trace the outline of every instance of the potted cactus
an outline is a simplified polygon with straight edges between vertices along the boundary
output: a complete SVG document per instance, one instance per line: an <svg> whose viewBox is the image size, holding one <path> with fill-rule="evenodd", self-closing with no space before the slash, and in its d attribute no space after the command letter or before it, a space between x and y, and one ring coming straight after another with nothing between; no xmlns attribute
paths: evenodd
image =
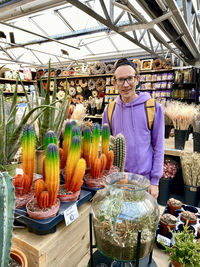
<svg viewBox="0 0 200 267"><path fill-rule="evenodd" d="M3 90L0 90L0 138L1 142L0 151L0 171L8 171L9 167L15 165L12 163L17 163L15 159L16 154L19 149L21 145L21 139L23 132L24 126L28 123L33 124L39 116L41 116L44 111L50 107L49 105L41 105L36 107L32 107L29 102L27 103L28 111L23 113L19 122L17 119L16 115L19 108L17 102L17 89L18 81L17 79L15 89L12 100L11 106L8 114L6 114L5 109L5 98L3 94ZM9 173L13 176L15 175L15 170ZM24 92L26 95L26 91L24 88ZM38 110L37 114L34 113Z"/></svg>
<svg viewBox="0 0 200 267"><path fill-rule="evenodd" d="M11 260L11 258L19 263L23 267L28 267L26 255L18 249L13 247L11 248L12 241L13 225L14 219L15 199L14 186L13 188L12 177L6 172L0 172L0 206L1 204L0 213L0 238L1 242L0 257L0 265L1 267L8 266L8 265Z"/></svg>
<svg viewBox="0 0 200 267"><path fill-rule="evenodd" d="M60 180L59 174L59 168L60 162L59 157L59 153L57 145L51 142L46 149L45 160L45 179L37 179L35 183L35 198L29 201L26 205L26 209L28 214L31 218L38 219L44 219L48 218L55 217L59 209L60 205L60 200L57 198Z"/></svg>
<svg viewBox="0 0 200 267"><path fill-rule="evenodd" d="M54 131L59 140L63 126L64 121L68 116L70 104L70 100L68 97L68 82L66 78L66 86L65 93L63 99L56 100L57 87L56 80L56 72L54 72L54 88L51 97L50 94L50 86L51 74L50 76L51 70L51 62L49 61L48 73L47 84L46 89L45 89L40 75L38 74L40 82L40 94L38 91L36 94L36 106L38 107L41 105L47 105L51 107L51 108L45 110L41 116L39 116L37 122L35 123L36 135L36 167L35 172L42 174L42 159L44 155L44 137L47 131L51 130Z"/></svg>

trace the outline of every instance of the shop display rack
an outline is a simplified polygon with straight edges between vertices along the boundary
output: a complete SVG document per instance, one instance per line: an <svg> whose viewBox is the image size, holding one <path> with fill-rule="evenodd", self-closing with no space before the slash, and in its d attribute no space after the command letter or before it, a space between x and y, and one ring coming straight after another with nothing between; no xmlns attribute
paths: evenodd
<svg viewBox="0 0 200 267"><path fill-rule="evenodd" d="M77 207L78 207L90 199L91 199L92 195L91 192L85 190L81 190L80 195L77 201L69 202L61 202L60 207L58 213L55 217L41 220L35 219L30 218L27 213L25 208L26 207L22 208L15 209L15 224L19 224L27 226L29 231L39 235L44 235L50 233L52 233L56 231L56 225L64 219L64 211L76 203L77 203Z"/></svg>

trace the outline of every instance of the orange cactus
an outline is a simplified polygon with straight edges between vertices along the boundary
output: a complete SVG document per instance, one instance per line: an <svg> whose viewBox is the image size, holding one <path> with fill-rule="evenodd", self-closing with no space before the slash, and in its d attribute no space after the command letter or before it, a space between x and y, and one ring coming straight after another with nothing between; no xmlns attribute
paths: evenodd
<svg viewBox="0 0 200 267"><path fill-rule="evenodd" d="M39 197L41 192L45 190L46 190L46 186L44 180L42 179L38 179L35 183L35 195L38 203L39 201Z"/></svg>
<svg viewBox="0 0 200 267"><path fill-rule="evenodd" d="M93 163L91 167L91 173L92 177L97 179L100 175L101 171L101 160L98 158L96 158L96 159Z"/></svg>
<svg viewBox="0 0 200 267"><path fill-rule="evenodd" d="M77 192L81 187L83 183L83 177L85 173L86 165L86 161L82 158L81 158L76 165L73 177L72 178L69 188L69 190L73 192Z"/></svg>
<svg viewBox="0 0 200 267"><path fill-rule="evenodd" d="M101 168L100 175L103 173L106 167L107 161L106 155L105 154L101 154L100 160L101 162Z"/></svg>
<svg viewBox="0 0 200 267"><path fill-rule="evenodd" d="M21 195L25 194L29 192L29 185L28 187L29 183L29 178L27 174L26 176L25 172L22 176L22 174L17 174L17 175L13 177L13 184L15 188L15 192L20 195Z"/></svg>
<svg viewBox="0 0 200 267"><path fill-rule="evenodd" d="M75 168L80 158L81 148L81 140L79 136L74 136L72 139L69 152L68 155L66 166L65 175L65 187L68 191L69 190L71 181L75 170Z"/></svg>
<svg viewBox="0 0 200 267"><path fill-rule="evenodd" d="M114 153L113 150L110 150L107 154L106 156L107 158L106 170L110 170L113 164L114 157Z"/></svg>
<svg viewBox="0 0 200 267"><path fill-rule="evenodd" d="M44 209L49 207L49 195L48 191L42 191L39 196L38 199L38 201L37 202L40 208L44 208Z"/></svg>

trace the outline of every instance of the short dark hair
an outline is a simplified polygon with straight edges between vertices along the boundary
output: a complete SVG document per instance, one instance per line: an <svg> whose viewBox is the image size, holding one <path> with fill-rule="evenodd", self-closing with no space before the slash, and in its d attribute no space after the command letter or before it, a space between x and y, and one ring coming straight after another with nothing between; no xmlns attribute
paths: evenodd
<svg viewBox="0 0 200 267"><path fill-rule="evenodd" d="M126 58L121 58L123 59L119 59L114 65L114 70L115 70L119 67L125 65L130 65L136 72L137 75L137 68L136 64Z"/></svg>

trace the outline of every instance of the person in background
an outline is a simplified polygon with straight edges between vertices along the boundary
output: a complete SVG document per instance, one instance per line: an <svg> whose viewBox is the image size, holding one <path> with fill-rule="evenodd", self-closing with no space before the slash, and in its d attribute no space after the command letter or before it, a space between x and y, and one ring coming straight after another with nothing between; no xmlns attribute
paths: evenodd
<svg viewBox="0 0 200 267"><path fill-rule="evenodd" d="M126 142L126 154L125 171L139 174L147 177L150 181L150 185L148 191L156 200L158 196L158 188L159 180L162 176L163 172L164 150L164 117L162 109L159 103L155 102L155 113L152 130L149 130L145 105L146 101L152 97L148 93L136 92L136 87L139 82L139 78L136 66L133 62L125 58L118 60L115 64L115 68L113 80L113 84L120 94L115 100L116 104L112 116L112 135L115 136L120 133L124 135ZM108 106L106 106L103 113L102 124L107 123L109 124L108 113Z"/></svg>

